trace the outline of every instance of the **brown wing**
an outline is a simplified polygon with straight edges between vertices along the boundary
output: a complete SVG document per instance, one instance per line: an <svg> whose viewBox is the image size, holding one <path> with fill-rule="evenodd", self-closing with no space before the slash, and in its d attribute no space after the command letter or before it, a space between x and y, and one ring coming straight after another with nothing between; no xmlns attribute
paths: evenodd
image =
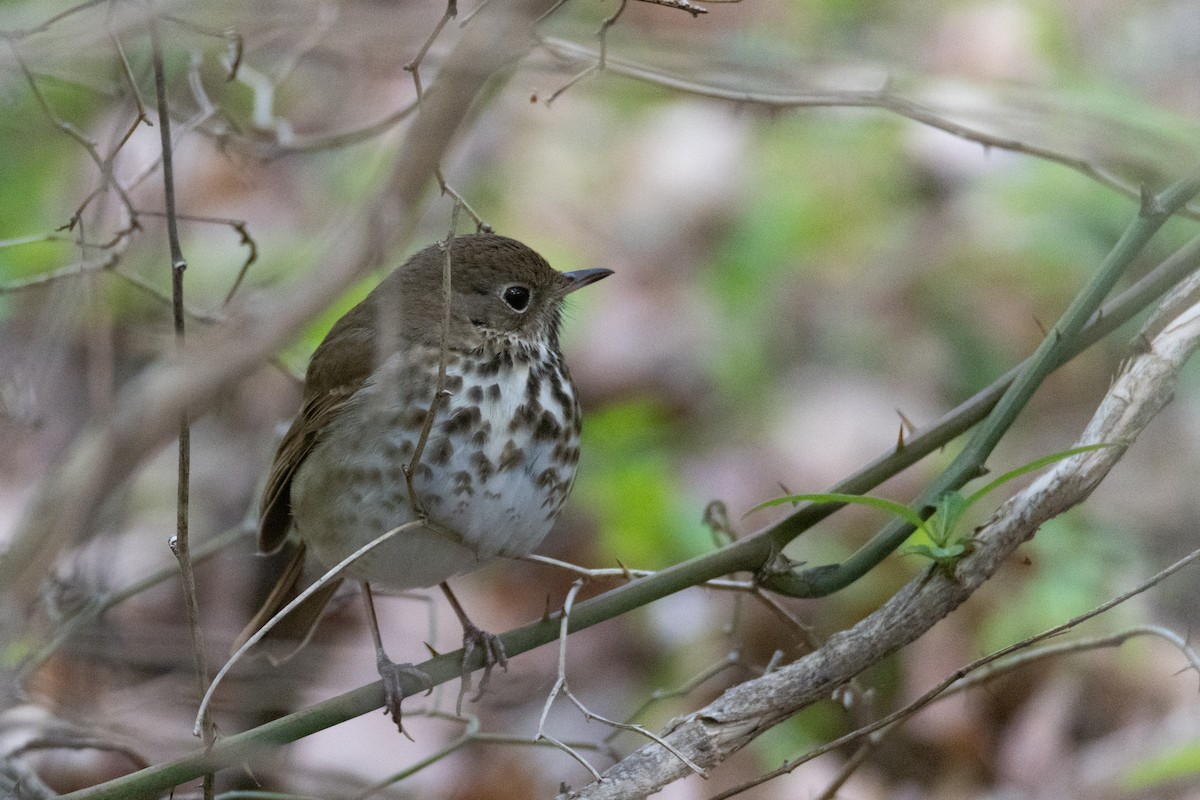
<svg viewBox="0 0 1200 800"><path fill-rule="evenodd" d="M314 353L306 374L303 406L280 444L270 471L260 510L259 549L266 554L277 551L285 540L292 523L291 486L294 476L327 427L341 412L347 402L363 385L371 373L376 356L375 302L372 294L338 320Z"/></svg>
<svg viewBox="0 0 1200 800"><path fill-rule="evenodd" d="M284 545L292 523L291 486L294 476L325 430L370 376L375 359L374 301L369 297L339 320L314 353L307 372L302 409L281 442L273 462L262 501L259 529L259 548L264 552L275 552ZM336 579L323 587L295 609L267 634L260 648L274 664L285 660L297 651L311 635L325 605L343 581ZM239 637L235 650L314 579L307 569L306 548L302 542L293 546L283 573L262 607Z"/></svg>

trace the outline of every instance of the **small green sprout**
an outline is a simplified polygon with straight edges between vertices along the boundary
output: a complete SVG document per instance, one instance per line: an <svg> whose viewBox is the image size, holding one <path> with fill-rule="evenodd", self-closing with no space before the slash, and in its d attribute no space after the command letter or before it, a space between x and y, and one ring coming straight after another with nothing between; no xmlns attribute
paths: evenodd
<svg viewBox="0 0 1200 800"><path fill-rule="evenodd" d="M931 515L923 519L918 512L899 502L877 497L839 493L820 493L789 495L768 500L754 507L751 511L787 503L795 504L800 502L856 504L876 508L901 518L913 526L917 535L924 537L929 542L909 545L901 551L906 555L916 555L926 558L952 578L955 564L974 549L976 542L974 536L960 533L959 528L968 510L983 497L1009 481L1075 455L1110 447L1125 446L1125 443L1099 443L1070 449L1041 457L1001 475L973 493L966 495L952 489L939 498Z"/></svg>

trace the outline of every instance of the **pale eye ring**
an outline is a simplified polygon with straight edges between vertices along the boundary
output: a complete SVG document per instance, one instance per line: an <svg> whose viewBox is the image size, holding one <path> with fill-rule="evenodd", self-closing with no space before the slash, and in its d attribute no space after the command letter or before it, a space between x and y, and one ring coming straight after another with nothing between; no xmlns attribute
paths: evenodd
<svg viewBox="0 0 1200 800"><path fill-rule="evenodd" d="M515 284L504 287L499 294L501 298L511 309L522 314L528 308L531 298L531 293L529 287L519 284Z"/></svg>

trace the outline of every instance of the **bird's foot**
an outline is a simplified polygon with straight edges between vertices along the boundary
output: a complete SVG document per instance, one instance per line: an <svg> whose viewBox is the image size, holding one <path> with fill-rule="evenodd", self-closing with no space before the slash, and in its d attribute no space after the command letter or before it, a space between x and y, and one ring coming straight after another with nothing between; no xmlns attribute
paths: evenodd
<svg viewBox="0 0 1200 800"><path fill-rule="evenodd" d="M503 643L498 636L482 630L473 624L465 621L463 635L463 656L461 676L461 686L457 704L458 713L461 713L461 705L463 697L472 688L471 673L468 667L468 660L477 649L481 651L484 659L484 670L477 693L471 698L472 702L478 701L484 693L489 682L492 670L497 665L507 671L507 656Z"/></svg>
<svg viewBox="0 0 1200 800"><path fill-rule="evenodd" d="M385 695L384 711L389 714L397 726L399 732L411 741L412 737L405 730L402 724L401 705L403 698L414 693L422 687L428 690L426 694L432 692L433 682L429 675L410 663L396 664L380 651L377 655L377 669L381 679ZM410 691L406 691L406 683L410 688L414 683L418 686Z"/></svg>

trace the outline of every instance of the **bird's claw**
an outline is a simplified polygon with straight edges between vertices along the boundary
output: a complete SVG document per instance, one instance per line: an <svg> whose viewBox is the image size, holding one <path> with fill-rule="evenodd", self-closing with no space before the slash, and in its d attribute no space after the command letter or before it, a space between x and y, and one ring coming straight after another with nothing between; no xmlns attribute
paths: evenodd
<svg viewBox="0 0 1200 800"><path fill-rule="evenodd" d="M471 672L468 668L468 661L477 648L482 652L484 660L484 669L478 690L470 701L477 702L483 695L489 682L492 670L497 665L506 671L508 660L502 640L497 636L468 623L464 625L463 640L463 654L460 690L456 709L460 715L462 699L472 686Z"/></svg>
<svg viewBox="0 0 1200 800"><path fill-rule="evenodd" d="M391 716L401 734L408 738L413 739L402 726L401 702L409 694L415 694L415 690L407 693L404 684L415 682L426 689L426 695L433 691L433 682L429 675L410 663L397 664L381 653L377 657L377 667L384 690L384 711Z"/></svg>

